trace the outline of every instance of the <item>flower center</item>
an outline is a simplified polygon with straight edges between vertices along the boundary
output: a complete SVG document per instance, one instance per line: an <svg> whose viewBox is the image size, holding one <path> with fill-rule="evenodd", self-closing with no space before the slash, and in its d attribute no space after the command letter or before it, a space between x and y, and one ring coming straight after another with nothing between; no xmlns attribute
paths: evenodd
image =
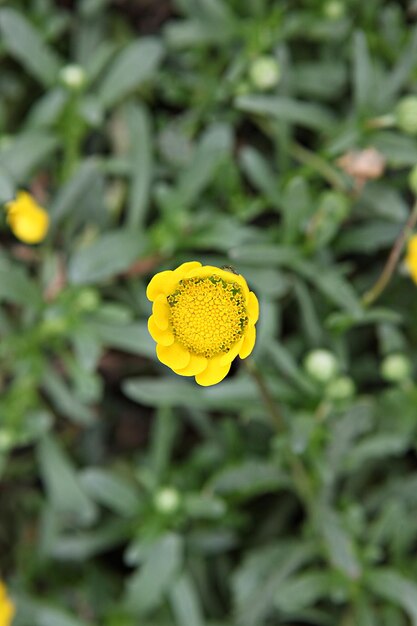
<svg viewBox="0 0 417 626"><path fill-rule="evenodd" d="M176 290L167 297L171 312L171 324L173 333L178 342L191 352L209 358L221 353L227 353L238 339L243 335L248 322L244 295L239 285L235 282L229 282L216 275L206 277L197 277L181 280Z"/></svg>

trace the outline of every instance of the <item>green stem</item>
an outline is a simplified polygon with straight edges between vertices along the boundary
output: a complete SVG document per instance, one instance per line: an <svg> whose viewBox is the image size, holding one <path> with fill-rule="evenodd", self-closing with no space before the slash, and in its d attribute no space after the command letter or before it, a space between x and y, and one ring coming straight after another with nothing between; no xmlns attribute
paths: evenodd
<svg viewBox="0 0 417 626"><path fill-rule="evenodd" d="M258 387L259 393L275 427L278 432L282 432L284 429L284 421L281 414L265 381L261 373L253 360L245 360L244 365Z"/></svg>
<svg viewBox="0 0 417 626"><path fill-rule="evenodd" d="M417 222L417 203L416 201L408 219L400 234L396 240L392 248L382 272L378 279L369 291L364 294L362 301L365 306L368 306L372 304L378 299L389 283L395 270L402 252L408 236L415 226Z"/></svg>
<svg viewBox="0 0 417 626"><path fill-rule="evenodd" d="M295 159L321 174L323 178L329 182L329 184L337 190L345 193L349 193L349 190L341 174L321 157L317 154L307 149L296 142L292 142L290 146L290 152Z"/></svg>

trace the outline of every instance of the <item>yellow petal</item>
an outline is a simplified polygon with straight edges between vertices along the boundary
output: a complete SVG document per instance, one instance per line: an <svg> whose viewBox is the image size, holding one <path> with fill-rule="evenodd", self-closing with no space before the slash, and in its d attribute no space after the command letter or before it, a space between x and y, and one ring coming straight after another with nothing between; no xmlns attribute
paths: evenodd
<svg viewBox="0 0 417 626"><path fill-rule="evenodd" d="M230 370L231 364L230 362L222 366L219 361L220 357L215 357L209 360L208 363L207 368L197 375L196 375L195 379L198 384L202 386L208 386L216 384L223 380Z"/></svg>
<svg viewBox="0 0 417 626"><path fill-rule="evenodd" d="M259 304L258 300L256 296L253 292L249 292L247 303L247 310L251 324L255 324L258 320L259 316Z"/></svg>
<svg viewBox="0 0 417 626"><path fill-rule="evenodd" d="M148 320L148 329L150 334L155 341L159 344L165 346L169 346L173 344L174 340L174 336L171 330L162 330L155 322L153 314Z"/></svg>
<svg viewBox="0 0 417 626"><path fill-rule="evenodd" d="M208 363L208 359L202 356L191 354L190 361L188 365L184 368L180 370L175 370L177 374L185 376L194 376L202 372L206 368Z"/></svg>
<svg viewBox="0 0 417 626"><path fill-rule="evenodd" d="M255 344L256 338L256 330L254 326L250 324L245 333L243 342L242 347L239 353L239 358L244 359L248 357L253 349Z"/></svg>
<svg viewBox="0 0 417 626"><path fill-rule="evenodd" d="M243 337L237 341L227 353L222 355L219 357L219 361L220 365L226 365L227 363L231 363L234 359L238 355L243 343L244 339Z"/></svg>
<svg viewBox="0 0 417 626"><path fill-rule="evenodd" d="M169 325L170 315L170 308L165 295L160 293L155 300L152 309L153 313L154 321L157 326L163 330L167 329Z"/></svg>
<svg viewBox="0 0 417 626"><path fill-rule="evenodd" d="M187 366L190 360L190 353L178 343L174 342L171 346L166 346L158 344L156 348L157 355L160 361L175 371L183 369Z"/></svg>
<svg viewBox="0 0 417 626"><path fill-rule="evenodd" d="M178 278L178 280L180 280L190 271L197 268L201 267L201 263L197 261L192 261L190 262L186 262L182 264L177 268L174 271Z"/></svg>
<svg viewBox="0 0 417 626"><path fill-rule="evenodd" d="M178 283L178 276L174 272L170 270L166 270L158 273L153 277L148 285L146 292L147 297L150 301L154 301L160 294L168 295L174 291L176 286Z"/></svg>

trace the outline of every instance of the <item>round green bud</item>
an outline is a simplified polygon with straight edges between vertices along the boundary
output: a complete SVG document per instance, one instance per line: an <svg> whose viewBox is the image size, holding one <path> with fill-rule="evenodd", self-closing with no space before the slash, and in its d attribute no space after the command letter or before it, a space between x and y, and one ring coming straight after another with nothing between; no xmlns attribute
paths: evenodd
<svg viewBox="0 0 417 626"><path fill-rule="evenodd" d="M154 497L154 503L155 507L160 513L168 515L175 513L179 509L181 499L180 494L177 490L171 487L164 487L157 491Z"/></svg>
<svg viewBox="0 0 417 626"><path fill-rule="evenodd" d="M415 165L411 170L409 174L408 181L409 186L412 192L416 195L417 195L417 165Z"/></svg>
<svg viewBox="0 0 417 626"><path fill-rule="evenodd" d="M80 311L93 311L97 309L100 303L100 297L98 293L95 289L89 288L85 288L78 294L76 302L77 306Z"/></svg>
<svg viewBox="0 0 417 626"><path fill-rule="evenodd" d="M339 368L338 362L333 353L323 349L317 349L308 353L304 361L304 367L307 373L315 380L322 383L327 383L336 376Z"/></svg>
<svg viewBox="0 0 417 626"><path fill-rule="evenodd" d="M395 111L397 126L404 132L410 135L414 135L417 134L417 96L409 96L402 99L398 104Z"/></svg>
<svg viewBox="0 0 417 626"><path fill-rule="evenodd" d="M281 76L281 70L278 62L273 56L267 55L256 58L251 64L249 70L249 76L253 85L260 90L269 90L277 85Z"/></svg>
<svg viewBox="0 0 417 626"><path fill-rule="evenodd" d="M87 78L86 74L84 70L81 66L74 64L70 64L65 66L60 70L59 74L59 78L62 84L70 90L75 91L79 91L85 86Z"/></svg>
<svg viewBox="0 0 417 626"><path fill-rule="evenodd" d="M11 432L5 429L1 429L0 432L0 452L4 452L9 450L12 447L14 438Z"/></svg>
<svg viewBox="0 0 417 626"><path fill-rule="evenodd" d="M384 358L381 364L381 375L384 380L396 383L405 381L410 377L412 370L412 365L409 358L405 354L399 353L393 353Z"/></svg>
<svg viewBox="0 0 417 626"><path fill-rule="evenodd" d="M323 12L326 17L330 20L337 20L341 18L345 15L345 7L344 3L337 0L331 0L326 2L323 8Z"/></svg>
<svg viewBox="0 0 417 626"><path fill-rule="evenodd" d="M325 391L326 397L332 400L345 400L349 399L353 397L355 393L355 385L353 381L350 377L346 376L340 376L329 383L326 387Z"/></svg>

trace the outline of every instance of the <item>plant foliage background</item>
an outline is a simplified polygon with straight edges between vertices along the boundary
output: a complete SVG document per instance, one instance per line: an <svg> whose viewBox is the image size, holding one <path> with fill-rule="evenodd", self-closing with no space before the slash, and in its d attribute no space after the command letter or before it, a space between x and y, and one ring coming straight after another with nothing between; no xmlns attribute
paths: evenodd
<svg viewBox="0 0 417 626"><path fill-rule="evenodd" d="M417 90L417 8L415 2L397 1L146 0L16 0L0 3L0 203L10 200L18 188L28 188L49 211L52 224L47 240L33 248L17 242L2 217L0 260L0 567L17 607L16 626L260 626L282 625L417 626L417 392L414 381L417 328L417 289L399 263L378 301L363 300L379 277L390 252L407 221L414 201L407 177L417 160L413 121L400 119L398 104ZM233 264L247 279L261 301L258 343L253 357L257 372L238 362L226 381L207 390L175 375L157 361L145 323L150 311L144 289L153 273L192 259L216 265ZM371 147L385 163L385 173L362 177L346 168L346 154ZM339 372L304 365L307 354L318 347L334 354ZM278 73L268 86L259 60L267 55ZM280 410L281 423L278 428L262 388L266 386ZM392 354L400 357L393 374L385 360Z"/></svg>

